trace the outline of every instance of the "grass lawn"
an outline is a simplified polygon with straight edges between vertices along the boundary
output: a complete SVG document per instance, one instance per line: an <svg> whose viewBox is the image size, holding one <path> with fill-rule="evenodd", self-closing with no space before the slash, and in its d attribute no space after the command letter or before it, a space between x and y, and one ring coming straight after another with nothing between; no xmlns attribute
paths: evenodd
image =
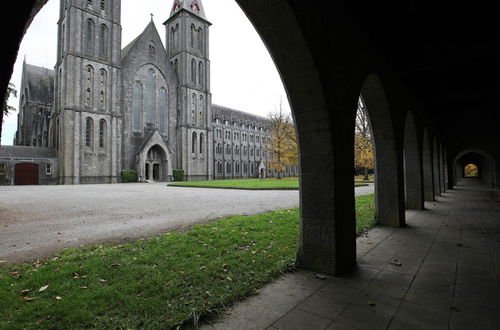
<svg viewBox="0 0 500 330"><path fill-rule="evenodd" d="M191 187L214 188L236 189L259 190L299 190L299 182L298 178L284 178L279 180L274 178L272 179L236 179L220 180L200 181L178 182L170 183L169 186ZM355 183L355 185L362 185L362 183Z"/></svg>
<svg viewBox="0 0 500 330"><path fill-rule="evenodd" d="M257 289L294 266L299 236L299 209L290 209L249 216L231 216L211 223L194 226L193 230L167 233L153 238L116 246L96 246L66 250L54 258L18 265L12 265L0 270L0 329L59 329L63 328L82 329L94 328L103 329L167 329L185 323L196 322L200 316L209 314L255 293ZM373 194L356 198L357 230L360 233L373 226L374 202Z"/></svg>

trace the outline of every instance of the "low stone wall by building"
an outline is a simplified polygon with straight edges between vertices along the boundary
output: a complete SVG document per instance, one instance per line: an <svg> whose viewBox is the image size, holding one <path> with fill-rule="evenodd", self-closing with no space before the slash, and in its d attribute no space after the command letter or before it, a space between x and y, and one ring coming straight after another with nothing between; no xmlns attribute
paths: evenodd
<svg viewBox="0 0 500 330"><path fill-rule="evenodd" d="M33 175L36 179L37 184L43 185L54 184L58 184L59 178L59 164L57 156L57 150L53 149L19 146L0 146L0 185L15 185L20 183L16 181L16 169L19 170L23 165L30 164L34 164L33 168L36 169Z"/></svg>

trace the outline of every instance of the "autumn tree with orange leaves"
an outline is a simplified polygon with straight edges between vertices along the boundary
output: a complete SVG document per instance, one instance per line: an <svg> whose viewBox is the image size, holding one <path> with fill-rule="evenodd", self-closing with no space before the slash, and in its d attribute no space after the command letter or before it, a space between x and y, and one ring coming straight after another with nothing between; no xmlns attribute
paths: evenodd
<svg viewBox="0 0 500 330"><path fill-rule="evenodd" d="M368 170L374 168L374 156L371 132L368 115L365 105L361 97L359 97L358 106L356 117L355 130L355 141L354 145L355 157L355 168L359 171L363 170L364 180L368 180Z"/></svg>
<svg viewBox="0 0 500 330"><path fill-rule="evenodd" d="M287 165L297 165L298 161L298 145L295 127L290 115L284 111L281 102L279 108L267 115L270 122L270 132L271 138L267 145L266 150L269 158L267 166L270 169L278 172L278 179L281 179L281 172L285 170Z"/></svg>

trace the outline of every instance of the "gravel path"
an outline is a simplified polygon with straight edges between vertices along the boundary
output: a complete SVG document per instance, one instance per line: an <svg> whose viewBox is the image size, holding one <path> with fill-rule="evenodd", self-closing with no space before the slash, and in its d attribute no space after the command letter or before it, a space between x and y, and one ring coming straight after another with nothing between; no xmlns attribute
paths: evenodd
<svg viewBox="0 0 500 330"><path fill-rule="evenodd" d="M234 214L253 214L280 208L295 207L299 205L299 191L257 191L168 187L164 184L109 184L103 185L48 186L0 186L0 260L14 262L49 256L65 248L104 242L116 242L150 236L169 230ZM373 187L359 187L355 189L357 195L373 192Z"/></svg>

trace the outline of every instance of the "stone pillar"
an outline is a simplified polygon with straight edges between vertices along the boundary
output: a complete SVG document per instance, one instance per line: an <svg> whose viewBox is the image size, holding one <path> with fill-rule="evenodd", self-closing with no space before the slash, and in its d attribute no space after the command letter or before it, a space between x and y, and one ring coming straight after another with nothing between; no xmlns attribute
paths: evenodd
<svg viewBox="0 0 500 330"><path fill-rule="evenodd" d="M264 0L253 1L237 0L265 42L279 70L290 100L296 125L300 148L300 156L301 190L300 195L301 209L300 246L297 257L298 264L302 267L324 273L339 274L351 271L356 263L356 244L353 173L354 151L354 114L358 103L359 89L344 83L353 75L345 76L337 74L331 75L332 81L324 81L320 77L324 70L318 70L317 63L310 53L309 47L296 20L296 14L285 0L270 1Z"/></svg>
<svg viewBox="0 0 500 330"><path fill-rule="evenodd" d="M446 185L445 181L446 173L445 168L446 170L445 158L445 154L444 147L440 144L439 148L440 154L440 185L441 193L445 193L446 191Z"/></svg>
<svg viewBox="0 0 500 330"><path fill-rule="evenodd" d="M434 194L434 184L433 169L432 150L429 139L429 136L427 130L425 130L423 140L423 150L422 154L423 170L424 194L424 201L435 201Z"/></svg>
<svg viewBox="0 0 500 330"><path fill-rule="evenodd" d="M378 77L372 74L364 83L361 93L368 112L372 130L374 142L375 162L375 193L377 221L381 224L387 226L405 226L404 168L403 153L403 144L397 142L391 111L387 101L385 92Z"/></svg>
<svg viewBox="0 0 500 330"><path fill-rule="evenodd" d="M440 158L439 153L438 144L434 138L433 149L433 169L434 181L434 195L437 196L441 196L440 181Z"/></svg>
<svg viewBox="0 0 500 330"><path fill-rule="evenodd" d="M412 114L408 112L405 125L404 148L405 190L406 188L405 201L406 209L415 209L419 210L424 209L423 175L422 162L422 156L419 145L417 132Z"/></svg>

